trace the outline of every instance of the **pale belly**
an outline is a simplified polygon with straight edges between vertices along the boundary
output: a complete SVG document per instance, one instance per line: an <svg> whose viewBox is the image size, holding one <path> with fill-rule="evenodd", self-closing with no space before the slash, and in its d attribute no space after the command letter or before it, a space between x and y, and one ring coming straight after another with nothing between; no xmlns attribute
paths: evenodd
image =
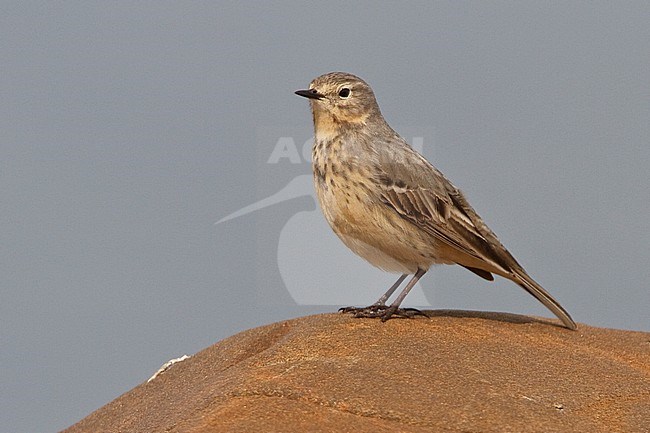
<svg viewBox="0 0 650 433"><path fill-rule="evenodd" d="M432 264L443 263L452 263L437 256L437 241L402 218L385 204L375 202L363 192L344 187L333 188L315 180L315 185L321 208L326 219L333 230L348 248L373 265L388 272L414 274L418 268L427 270Z"/></svg>

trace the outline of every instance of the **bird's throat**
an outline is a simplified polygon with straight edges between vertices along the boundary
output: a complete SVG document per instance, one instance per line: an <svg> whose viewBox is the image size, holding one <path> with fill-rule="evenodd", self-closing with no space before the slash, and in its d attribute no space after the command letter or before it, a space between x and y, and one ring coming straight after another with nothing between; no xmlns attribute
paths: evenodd
<svg viewBox="0 0 650 433"><path fill-rule="evenodd" d="M341 123L338 119L329 113L325 113L319 110L314 110L313 116L315 136L316 141L323 141L328 142L333 140L340 133Z"/></svg>

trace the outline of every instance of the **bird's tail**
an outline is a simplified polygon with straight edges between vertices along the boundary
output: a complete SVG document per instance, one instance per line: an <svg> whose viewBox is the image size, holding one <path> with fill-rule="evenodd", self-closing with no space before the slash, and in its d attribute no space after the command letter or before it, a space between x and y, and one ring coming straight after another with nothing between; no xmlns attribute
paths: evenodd
<svg viewBox="0 0 650 433"><path fill-rule="evenodd" d="M542 287L524 272L512 275L514 281L542 303L560 319L566 328L573 330L577 329L576 323L573 320L567 311Z"/></svg>

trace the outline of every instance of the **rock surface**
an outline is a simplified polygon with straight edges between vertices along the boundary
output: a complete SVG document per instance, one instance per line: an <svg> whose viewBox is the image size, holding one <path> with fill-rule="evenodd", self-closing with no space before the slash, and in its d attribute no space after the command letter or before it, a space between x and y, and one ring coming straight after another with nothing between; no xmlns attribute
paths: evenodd
<svg viewBox="0 0 650 433"><path fill-rule="evenodd" d="M502 314L453 311L428 311L427 316L413 319L394 319L385 323L372 319L355 319L338 313L304 317L245 331L218 343L181 362L172 365L150 382L141 384L69 428L65 433L134 432L521 432L650 432L650 333L604 329L580 325L577 331L567 330L548 320Z"/></svg>

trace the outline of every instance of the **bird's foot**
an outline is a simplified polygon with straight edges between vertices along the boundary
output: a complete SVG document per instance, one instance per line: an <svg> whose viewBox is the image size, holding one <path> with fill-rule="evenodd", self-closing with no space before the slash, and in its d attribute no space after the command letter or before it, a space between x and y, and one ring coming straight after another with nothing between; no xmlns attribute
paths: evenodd
<svg viewBox="0 0 650 433"><path fill-rule="evenodd" d="M343 313L351 313L356 318L380 318L384 322L388 320L392 317L407 318L411 318L419 315L426 316L426 314L419 310L414 308L400 308L384 305L386 304L373 304L366 307L352 307L354 306L340 308L339 311Z"/></svg>
<svg viewBox="0 0 650 433"><path fill-rule="evenodd" d="M385 311L388 307L384 304L373 304L366 307L356 307L352 306L344 307L339 308L338 312L345 313L351 313L355 315L359 313L368 313L381 311Z"/></svg>

